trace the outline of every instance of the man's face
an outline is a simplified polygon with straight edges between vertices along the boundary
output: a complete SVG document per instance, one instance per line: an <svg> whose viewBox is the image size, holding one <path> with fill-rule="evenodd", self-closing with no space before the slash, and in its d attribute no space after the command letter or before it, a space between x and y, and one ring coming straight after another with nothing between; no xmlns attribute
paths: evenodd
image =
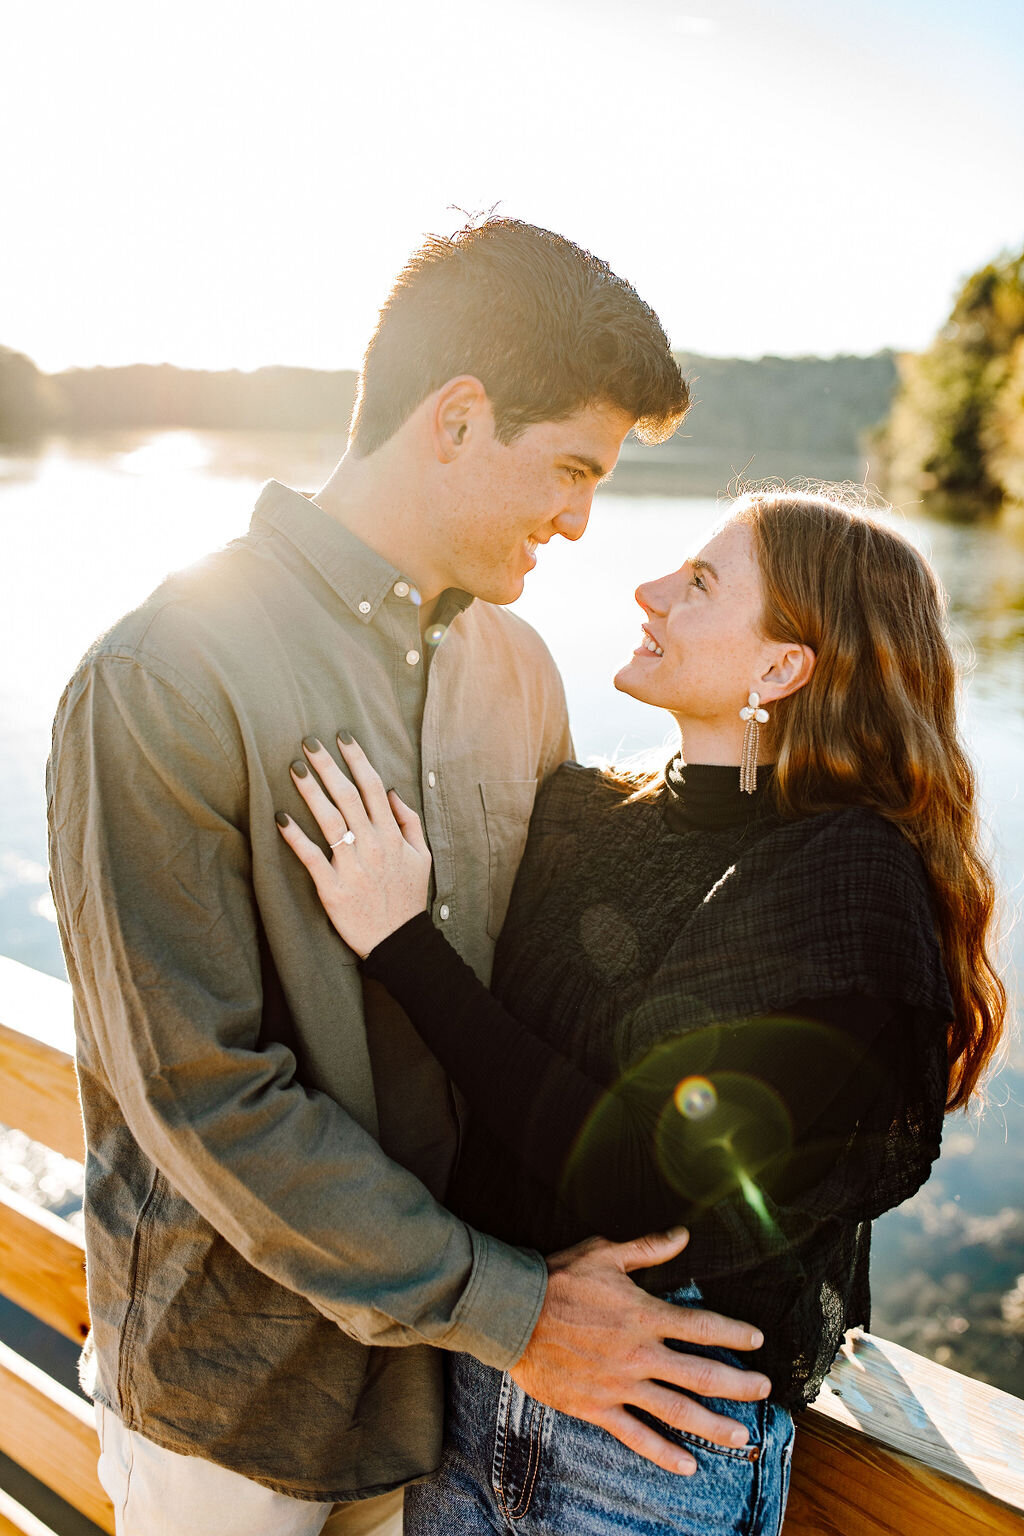
<svg viewBox="0 0 1024 1536"><path fill-rule="evenodd" d="M558 422L545 422L528 427L507 447L493 435L493 419L475 429L470 452L461 458L444 504L435 509L435 553L443 570L443 585L457 586L487 601L508 605L521 595L526 576L537 562L537 549L557 534L576 541L586 529L596 485L614 468L623 441L634 421L615 406L594 404Z"/></svg>

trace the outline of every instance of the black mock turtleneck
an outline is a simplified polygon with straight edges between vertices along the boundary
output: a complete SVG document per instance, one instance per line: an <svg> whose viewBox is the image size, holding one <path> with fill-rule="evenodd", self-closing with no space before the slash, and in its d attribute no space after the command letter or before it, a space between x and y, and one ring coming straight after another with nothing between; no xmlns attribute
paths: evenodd
<svg viewBox="0 0 1024 1536"><path fill-rule="evenodd" d="M666 768L664 819L670 829L679 833L700 830L719 830L765 820L773 815L768 792L774 775L774 764L757 769L757 791L753 794L742 793L739 787L739 766L688 764L678 755Z"/></svg>

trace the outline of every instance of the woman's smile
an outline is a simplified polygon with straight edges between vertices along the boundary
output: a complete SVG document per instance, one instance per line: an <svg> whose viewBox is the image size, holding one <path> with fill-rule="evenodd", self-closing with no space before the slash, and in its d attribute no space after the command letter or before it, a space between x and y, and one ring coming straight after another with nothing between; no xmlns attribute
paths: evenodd
<svg viewBox="0 0 1024 1536"><path fill-rule="evenodd" d="M647 656L661 658L664 654L664 650L646 626L642 626L643 632L643 638L633 654L640 657Z"/></svg>

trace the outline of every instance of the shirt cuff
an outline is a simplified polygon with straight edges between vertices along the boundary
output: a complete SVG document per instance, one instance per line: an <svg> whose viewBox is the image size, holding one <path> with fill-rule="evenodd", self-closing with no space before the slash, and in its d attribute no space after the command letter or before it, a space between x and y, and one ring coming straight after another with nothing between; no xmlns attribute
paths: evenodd
<svg viewBox="0 0 1024 1536"><path fill-rule="evenodd" d="M484 1364L504 1371L512 1368L524 1353L541 1313L546 1293L548 1274L545 1261L539 1253L511 1246L470 1228L475 1258L469 1284L457 1307L452 1327L439 1343L446 1349L473 1355Z"/></svg>

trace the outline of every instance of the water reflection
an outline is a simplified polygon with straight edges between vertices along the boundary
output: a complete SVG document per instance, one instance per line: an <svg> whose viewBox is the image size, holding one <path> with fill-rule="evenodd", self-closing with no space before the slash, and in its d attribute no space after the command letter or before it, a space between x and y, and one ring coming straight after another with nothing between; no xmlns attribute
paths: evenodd
<svg viewBox="0 0 1024 1536"><path fill-rule="evenodd" d="M1002 655L1014 655L1017 662L1013 676L1021 680L1020 662L1024 655L1019 643L1024 636L1024 531L991 527L984 528L928 523L926 541L949 595L951 620L969 642L979 662L978 680L984 687L990 680L994 662ZM1024 691L1015 703L1024 705ZM916 525L910 524L908 531L913 532Z"/></svg>

